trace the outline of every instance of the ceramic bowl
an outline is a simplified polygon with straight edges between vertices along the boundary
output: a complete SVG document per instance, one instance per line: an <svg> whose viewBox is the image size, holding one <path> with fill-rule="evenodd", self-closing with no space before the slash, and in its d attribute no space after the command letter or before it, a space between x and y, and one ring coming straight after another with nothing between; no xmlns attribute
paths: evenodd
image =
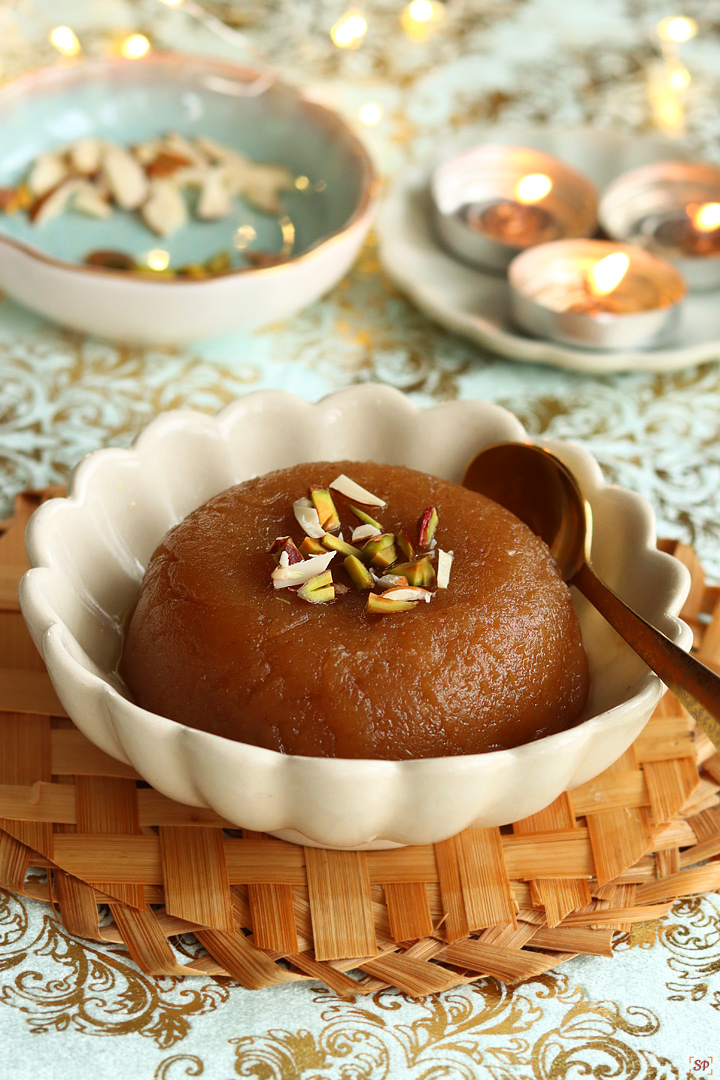
<svg viewBox="0 0 720 1080"><path fill-rule="evenodd" d="M421 409L396 390L367 383L311 404L283 392L267 391L242 397L214 418L188 411L170 412L153 421L131 449L94 451L75 470L67 498L47 502L32 516L26 538L32 566L21 583L21 608L64 707L80 729L102 750L132 765L144 779L171 798L187 804L210 807L237 825L294 840L335 847L384 846L437 842L469 826L497 826L537 812L564 791L593 778L617 759L639 734L664 691L660 681L579 595L575 599L590 663L592 687L586 718L572 729L514 749L475 755L404 761L327 759L286 755L194 730L135 706L116 674L123 616L135 598L147 562L163 534L204 501L230 485L277 468L322 457L366 459L406 465L458 482L469 459L482 447L501 440L528 440L518 420L496 404L468 400ZM639 494L605 484L595 459L575 444L550 440L546 444L572 468L592 506L595 523L592 554L599 573L626 600L685 649L690 647L692 632L677 617L689 586L688 572L678 561L656 550L653 510Z"/></svg>
<svg viewBox="0 0 720 1080"><path fill-rule="evenodd" d="M0 92L0 186L15 185L38 154L86 135L100 135L126 146L176 130L186 135L207 135L258 161L276 161L310 182L304 190L292 189L282 200L295 229L295 243L290 261L273 268L242 267L207 280L147 278L85 266L82 261L91 250L116 249L140 258L158 247L170 253L170 266L202 261L222 250L233 250L233 238L239 225L253 225L258 250L278 251L281 245L277 219L255 211L239 199L233 216L217 222L192 220L165 241L155 236L136 214L117 210L109 220L98 220L70 210L39 228L30 223L26 214L0 215L0 287L17 300L53 320L81 331L134 343L179 342L258 327L293 314L329 290L350 267L372 220L377 183L372 165L361 143L337 115L285 85L259 76L258 72L213 59L156 52L141 60L101 59L39 70L7 84Z"/></svg>

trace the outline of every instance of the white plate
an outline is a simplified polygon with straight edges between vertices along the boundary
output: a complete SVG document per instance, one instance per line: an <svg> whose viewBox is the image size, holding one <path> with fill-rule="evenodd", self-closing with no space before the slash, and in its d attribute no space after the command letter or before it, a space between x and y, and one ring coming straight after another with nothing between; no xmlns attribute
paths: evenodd
<svg viewBox="0 0 720 1080"><path fill-rule="evenodd" d="M409 168L397 177L382 204L377 225L381 260L391 278L430 318L496 352L516 360L547 363L574 370L596 373L635 370L667 372L717 357L720 346L720 291L691 294L683 304L677 340L661 349L606 352L574 348L528 337L511 324L507 278L466 265L444 250L436 237L431 216L428 186L431 170L442 156L474 144L494 142L532 147L550 153L585 173L601 190L620 173L654 161L691 158L689 149L661 137L639 137L602 132L587 128L568 129L536 128L470 128L429 161Z"/></svg>

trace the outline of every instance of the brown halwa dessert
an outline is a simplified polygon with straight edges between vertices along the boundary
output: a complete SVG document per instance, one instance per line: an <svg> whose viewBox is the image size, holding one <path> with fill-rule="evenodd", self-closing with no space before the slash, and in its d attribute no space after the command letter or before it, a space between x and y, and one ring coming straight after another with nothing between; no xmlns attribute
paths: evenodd
<svg viewBox="0 0 720 1080"><path fill-rule="evenodd" d="M571 597L543 542L512 514L487 498L454 484L403 467L351 462L305 464L277 471L226 490L196 510L166 535L151 558L128 629L121 671L138 705L194 728L294 755L399 759L467 754L512 747L570 727L584 707L588 687L587 662ZM342 473L377 497L375 506L348 497L332 484Z"/></svg>

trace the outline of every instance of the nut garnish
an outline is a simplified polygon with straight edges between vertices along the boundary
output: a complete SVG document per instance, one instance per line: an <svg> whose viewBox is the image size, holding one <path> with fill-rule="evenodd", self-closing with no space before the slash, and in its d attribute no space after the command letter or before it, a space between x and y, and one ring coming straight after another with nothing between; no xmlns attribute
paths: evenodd
<svg viewBox="0 0 720 1080"><path fill-rule="evenodd" d="M388 572L393 575L402 575L406 577L410 586L427 586L432 585L436 577L434 568L427 557L422 557L411 562L396 565Z"/></svg>
<svg viewBox="0 0 720 1080"><path fill-rule="evenodd" d="M401 586L406 586L409 584L407 578L403 575L392 575L388 573L382 576L374 576L375 584L380 587L383 591Z"/></svg>
<svg viewBox="0 0 720 1080"><path fill-rule="evenodd" d="M382 531L382 525L357 505L349 504L349 510L362 523L351 530L352 544L344 539L340 514L330 489L369 506L386 506L385 502L342 474L328 486L310 485L310 497L299 497L293 504L294 516L306 534L298 548L290 536L277 537L269 550L278 565L271 575L275 589L290 588L306 601L317 604L336 599L350 591L347 585L333 582L332 573L328 568L330 560L339 552L354 590L368 592L365 610L368 614L384 615L408 611L422 603L428 603L436 594L434 590L448 587L454 553L437 547L436 534L439 518L437 507L430 506L421 515L418 529L419 553L405 528L396 533ZM398 562L401 553L407 561ZM433 561L437 555L437 573Z"/></svg>
<svg viewBox="0 0 720 1080"><path fill-rule="evenodd" d="M350 555L345 559L343 564L355 588L361 590L372 589L375 583L375 580L370 572L356 556Z"/></svg>
<svg viewBox="0 0 720 1080"><path fill-rule="evenodd" d="M313 486L310 491L310 499L318 514L319 520L326 532L336 532L340 527L340 519L334 504L330 491L317 486Z"/></svg>
<svg viewBox="0 0 720 1080"><path fill-rule="evenodd" d="M328 570L309 579L305 583L298 591L298 596L311 603L316 604L329 602L335 598L335 588L332 582L332 572Z"/></svg>
<svg viewBox="0 0 720 1080"><path fill-rule="evenodd" d="M379 522L361 509L351 504L349 508L354 515L362 522L374 526L378 531L383 532L383 527Z"/></svg>
<svg viewBox="0 0 720 1080"><path fill-rule="evenodd" d="M323 555L314 556L299 563L283 567L278 565L273 571L271 575L275 589L294 587L303 584L310 579L326 571L330 562L335 556L335 552L328 552Z"/></svg>
<svg viewBox="0 0 720 1080"><path fill-rule="evenodd" d="M326 553L325 547L316 539L306 536L302 542L299 549L303 556L321 555Z"/></svg>
<svg viewBox="0 0 720 1080"><path fill-rule="evenodd" d="M392 614L408 611L416 607L418 601L406 601L398 599L388 599L387 594L383 594L369 593L365 610L369 614L375 614L379 615Z"/></svg>
<svg viewBox="0 0 720 1080"><path fill-rule="evenodd" d="M276 538L268 552L272 556L279 565L283 552L287 557L287 562L282 565L292 565L303 561L303 556L290 536Z"/></svg>
<svg viewBox="0 0 720 1080"><path fill-rule="evenodd" d="M383 594L385 598L397 601L418 601L423 600L429 603L433 597L433 593L426 589L419 587L402 586L388 590Z"/></svg>
<svg viewBox="0 0 720 1080"><path fill-rule="evenodd" d="M436 530L438 522L438 514L435 507L431 506L425 510L420 520L419 527L419 547L426 548L430 546Z"/></svg>
<svg viewBox="0 0 720 1080"><path fill-rule="evenodd" d="M354 543L361 540L366 540L372 537L376 537L382 534L382 530L371 524L365 524L355 528L352 533L352 539Z"/></svg>
<svg viewBox="0 0 720 1080"><path fill-rule="evenodd" d="M351 556L360 557L362 553L360 549L327 532L323 537L322 542L325 547L331 550L339 552L346 556Z"/></svg>
<svg viewBox="0 0 720 1080"><path fill-rule="evenodd" d="M447 589L449 583L451 568L454 557L454 551L445 551L440 548L438 553L437 586L438 589Z"/></svg>
<svg viewBox="0 0 720 1080"><path fill-rule="evenodd" d="M361 555L364 561L376 566L386 567L392 564L396 560L397 556L396 550L394 546L395 535L391 533L382 533L369 540L363 545ZM383 551L389 553L381 558ZM392 554L392 559L388 560Z"/></svg>
<svg viewBox="0 0 720 1080"><path fill-rule="evenodd" d="M340 474L337 478L330 483L329 487L340 492L348 498L367 506L385 507L387 505L385 501L360 486L344 474Z"/></svg>
<svg viewBox="0 0 720 1080"><path fill-rule="evenodd" d="M321 526L318 514L311 502L307 497L302 497L294 502L293 509L296 519L307 535L316 539L322 539L325 534L325 529Z"/></svg>
<svg viewBox="0 0 720 1080"><path fill-rule="evenodd" d="M415 556L414 546L406 530L402 529L396 534L396 543L405 556L407 560L413 560Z"/></svg>

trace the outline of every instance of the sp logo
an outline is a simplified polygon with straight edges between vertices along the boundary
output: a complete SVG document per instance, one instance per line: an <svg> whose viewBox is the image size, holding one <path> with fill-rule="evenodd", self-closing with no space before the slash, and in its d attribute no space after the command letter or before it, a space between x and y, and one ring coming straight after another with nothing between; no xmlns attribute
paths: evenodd
<svg viewBox="0 0 720 1080"><path fill-rule="evenodd" d="M712 1066L713 1064L713 1057L703 1058L699 1058L691 1057L690 1060L691 1069L696 1073L705 1076L712 1076L713 1072Z"/></svg>

